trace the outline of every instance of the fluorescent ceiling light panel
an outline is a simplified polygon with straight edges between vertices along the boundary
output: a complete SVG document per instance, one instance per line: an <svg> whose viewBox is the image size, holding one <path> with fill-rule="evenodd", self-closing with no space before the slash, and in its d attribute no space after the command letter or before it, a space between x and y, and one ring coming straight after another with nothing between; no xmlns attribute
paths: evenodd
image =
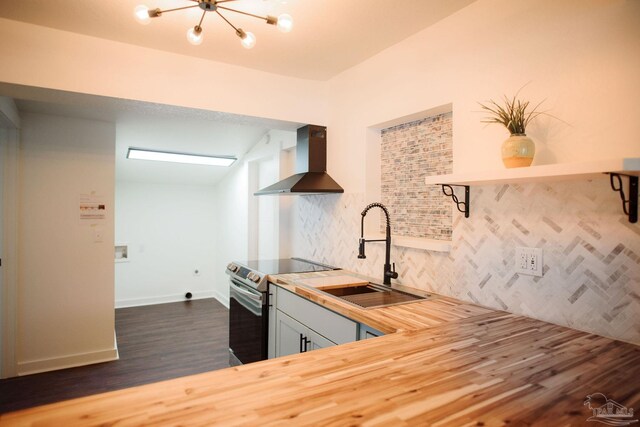
<svg viewBox="0 0 640 427"><path fill-rule="evenodd" d="M202 165L219 166L230 166L237 160L235 157L223 156L214 156L185 153L168 152L134 148L128 148L127 158L132 159L149 160Z"/></svg>

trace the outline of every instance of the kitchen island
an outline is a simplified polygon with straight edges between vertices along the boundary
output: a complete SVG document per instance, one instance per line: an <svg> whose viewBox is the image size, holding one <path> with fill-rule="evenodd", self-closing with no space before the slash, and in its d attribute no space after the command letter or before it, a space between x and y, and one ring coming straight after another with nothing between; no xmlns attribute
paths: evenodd
<svg viewBox="0 0 640 427"><path fill-rule="evenodd" d="M396 425L584 425L600 404L598 392L630 409L640 410L640 347L536 320L440 297L409 304L363 310L298 284L301 279L339 273L330 272L272 277L273 281L300 295L387 333L381 337L221 370L29 409L0 416L0 425L190 425Z"/></svg>

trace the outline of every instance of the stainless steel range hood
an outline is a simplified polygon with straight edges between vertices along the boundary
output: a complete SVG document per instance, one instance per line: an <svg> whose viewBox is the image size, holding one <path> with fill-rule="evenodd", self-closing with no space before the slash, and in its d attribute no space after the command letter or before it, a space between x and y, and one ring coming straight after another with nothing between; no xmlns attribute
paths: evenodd
<svg viewBox="0 0 640 427"><path fill-rule="evenodd" d="M296 162L296 169L298 173L254 193L255 196L276 194L283 195L305 195L335 193L343 193L344 191L326 172L326 127L313 125L308 125L297 129Z"/></svg>

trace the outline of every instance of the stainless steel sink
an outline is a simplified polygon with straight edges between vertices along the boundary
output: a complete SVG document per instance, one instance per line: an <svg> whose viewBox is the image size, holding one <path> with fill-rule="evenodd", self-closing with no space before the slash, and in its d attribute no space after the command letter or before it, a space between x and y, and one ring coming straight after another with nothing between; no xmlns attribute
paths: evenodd
<svg viewBox="0 0 640 427"><path fill-rule="evenodd" d="M337 287L325 289L320 288L325 292L335 296L341 297L348 296L357 295L383 291L383 289L379 289L375 285L369 284L364 285L350 286L341 287Z"/></svg>
<svg viewBox="0 0 640 427"><path fill-rule="evenodd" d="M351 286L324 288L317 288L320 290L363 308L374 308L407 303L427 299L431 296L424 296L416 295L386 286L373 283L368 284Z"/></svg>

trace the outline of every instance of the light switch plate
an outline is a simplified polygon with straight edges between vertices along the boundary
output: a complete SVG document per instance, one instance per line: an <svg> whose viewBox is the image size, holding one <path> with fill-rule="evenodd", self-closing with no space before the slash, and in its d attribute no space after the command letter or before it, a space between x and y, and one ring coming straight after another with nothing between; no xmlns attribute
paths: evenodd
<svg viewBox="0 0 640 427"><path fill-rule="evenodd" d="M515 256L515 269L518 274L530 275L539 277L543 277L543 253L542 248L516 247Z"/></svg>
<svg viewBox="0 0 640 427"><path fill-rule="evenodd" d="M94 243L102 243L104 239L104 232L102 228L100 227L95 227L93 230L93 237Z"/></svg>

